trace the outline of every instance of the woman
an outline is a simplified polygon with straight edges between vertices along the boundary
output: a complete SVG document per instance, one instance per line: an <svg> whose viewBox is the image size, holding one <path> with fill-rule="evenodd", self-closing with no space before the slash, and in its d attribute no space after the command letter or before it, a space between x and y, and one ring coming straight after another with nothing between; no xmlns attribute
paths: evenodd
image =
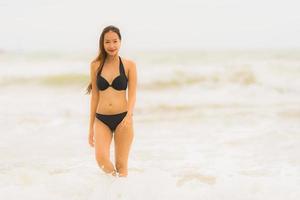
<svg viewBox="0 0 300 200"><path fill-rule="evenodd" d="M137 79L136 64L131 60L120 57L118 53L121 45L121 35L118 28L112 25L104 28L101 34L99 44L99 54L95 60L91 63L90 70L91 82L87 89L87 93L91 95L90 119L89 134L89 143L91 147L95 147L95 156L98 164L102 169L106 173L112 174L113 176L126 177L128 174L128 158L131 145L134 137L133 122L132 118L136 97ZM110 159L110 145L114 134L115 158L115 168ZM126 98L126 90L128 85L128 90L127 94L128 98Z"/></svg>

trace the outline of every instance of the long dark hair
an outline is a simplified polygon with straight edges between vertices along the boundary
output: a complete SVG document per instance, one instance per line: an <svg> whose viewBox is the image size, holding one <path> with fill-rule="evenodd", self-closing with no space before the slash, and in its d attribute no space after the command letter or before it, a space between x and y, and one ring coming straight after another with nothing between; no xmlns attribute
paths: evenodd
<svg viewBox="0 0 300 200"><path fill-rule="evenodd" d="M117 26L110 25L106 27L105 27L102 32L100 36L99 43L99 51L97 56L92 62L100 61L100 64L98 68L97 69L97 73L95 74L98 74L98 71L101 70L102 67L105 60L107 56L107 53L104 48L104 36L107 32L111 31L115 32L118 36L121 41L121 36L119 28L115 27ZM90 93L92 89L92 84L91 81L86 89L86 94L90 94Z"/></svg>

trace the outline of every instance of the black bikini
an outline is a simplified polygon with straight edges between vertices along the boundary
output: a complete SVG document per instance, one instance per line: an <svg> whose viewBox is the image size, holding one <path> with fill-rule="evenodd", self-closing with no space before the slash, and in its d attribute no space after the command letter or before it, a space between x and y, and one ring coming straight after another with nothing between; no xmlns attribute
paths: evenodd
<svg viewBox="0 0 300 200"><path fill-rule="evenodd" d="M107 80L103 77L101 75L102 70L104 65L104 62L103 65L100 71L97 76L97 86L99 90L105 90L109 87L111 87L115 89L116 90L126 90L127 86L127 79L124 68L122 61L119 55L119 69L120 75L115 78L112 82L112 84L109 84Z"/></svg>
<svg viewBox="0 0 300 200"><path fill-rule="evenodd" d="M122 61L120 55L119 58L119 69L120 75L115 78L114 79L110 85L107 80L103 77L101 75L102 70L104 65L104 61L100 70L97 74L96 84L98 89L102 91L107 89L110 87L114 88L113 89L121 91L122 90L126 90L127 88L128 79L127 79ZM122 120L123 120L127 113L127 111L121 113L109 115L105 114L96 113L96 118L101 121L109 127L112 132L114 132L116 128Z"/></svg>

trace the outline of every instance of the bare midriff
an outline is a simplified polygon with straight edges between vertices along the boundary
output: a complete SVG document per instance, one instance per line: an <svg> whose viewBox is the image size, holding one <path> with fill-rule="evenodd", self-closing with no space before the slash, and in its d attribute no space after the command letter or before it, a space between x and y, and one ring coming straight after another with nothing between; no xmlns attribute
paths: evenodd
<svg viewBox="0 0 300 200"><path fill-rule="evenodd" d="M110 87L103 91L99 91L99 99L96 112L102 114L116 114L121 113L127 111L127 106L126 91L124 90L120 91L116 90L111 87Z"/></svg>

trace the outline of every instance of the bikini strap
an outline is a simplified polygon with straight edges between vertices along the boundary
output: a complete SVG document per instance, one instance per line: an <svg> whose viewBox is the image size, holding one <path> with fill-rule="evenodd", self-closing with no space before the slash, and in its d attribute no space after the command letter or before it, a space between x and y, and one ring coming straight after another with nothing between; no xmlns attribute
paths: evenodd
<svg viewBox="0 0 300 200"><path fill-rule="evenodd" d="M105 59L100 67L99 75L100 74L101 75L102 70L104 66L105 61Z"/></svg>
<svg viewBox="0 0 300 200"><path fill-rule="evenodd" d="M124 66L122 62L120 55L119 57L120 63L119 67L120 73L121 75L121 73L126 76Z"/></svg>

